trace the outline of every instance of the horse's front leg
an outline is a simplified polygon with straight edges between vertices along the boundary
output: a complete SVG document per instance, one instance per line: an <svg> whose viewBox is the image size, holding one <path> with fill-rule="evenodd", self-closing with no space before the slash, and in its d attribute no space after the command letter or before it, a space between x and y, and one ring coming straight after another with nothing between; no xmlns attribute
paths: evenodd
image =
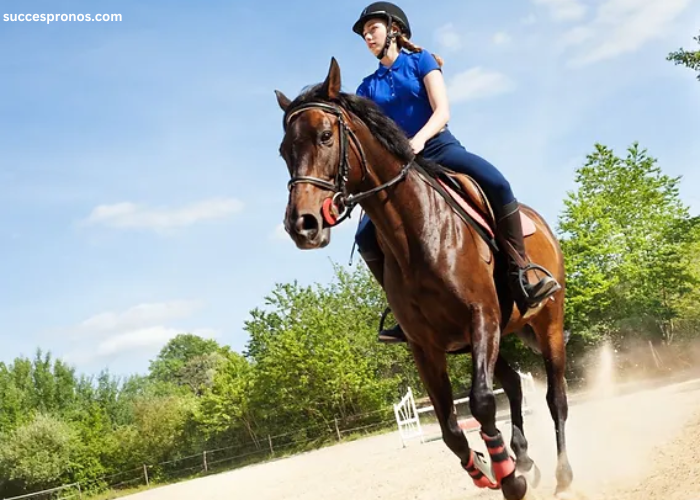
<svg viewBox="0 0 700 500"><path fill-rule="evenodd" d="M509 401L512 427L511 447L516 457L516 470L527 478L529 485L536 488L540 482L541 474L537 466L528 454L528 442L525 436L522 409L523 398L522 385L520 374L515 370L503 356L499 354L496 362L494 374L500 382Z"/></svg>
<svg viewBox="0 0 700 500"><path fill-rule="evenodd" d="M502 436L496 425L496 407L495 396L493 392L493 380L496 362L498 357L500 341L500 327L497 313L488 314L480 305L474 305L472 311L472 326L471 330L472 352L472 387L470 397L470 407L472 414L481 425L481 434L486 444L492 463L493 470L497 484L501 486L504 497L508 500L521 500L527 492L527 482L525 478L515 474L515 464L506 447Z"/></svg>
<svg viewBox="0 0 700 500"><path fill-rule="evenodd" d="M477 453L470 449L467 439L458 424L454 407L452 389L447 370L446 353L433 350L427 351L423 348L410 342L411 349L420 377L428 392L441 428L443 440L450 449L460 460L462 466L468 473L477 487L484 488L497 488L497 485L487 462Z"/></svg>

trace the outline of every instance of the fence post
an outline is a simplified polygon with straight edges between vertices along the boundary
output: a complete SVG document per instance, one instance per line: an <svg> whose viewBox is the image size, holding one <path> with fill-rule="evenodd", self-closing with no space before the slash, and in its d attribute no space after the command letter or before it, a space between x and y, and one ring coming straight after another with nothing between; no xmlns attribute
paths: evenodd
<svg viewBox="0 0 700 500"><path fill-rule="evenodd" d="M274 456L274 451L272 443L271 437L272 436L268 435L268 439L270 451L272 456Z"/></svg>
<svg viewBox="0 0 700 500"><path fill-rule="evenodd" d="M146 464L143 464L143 468L146 485L148 488L149 484L149 480L148 475L147 468Z"/></svg>
<svg viewBox="0 0 700 500"><path fill-rule="evenodd" d="M207 455L207 451L205 450L203 453L203 464L204 472L207 473L208 471Z"/></svg>
<svg viewBox="0 0 700 500"><path fill-rule="evenodd" d="M337 417L334 417L335 427L337 435L338 441L342 440L341 439L341 435L339 429Z"/></svg>

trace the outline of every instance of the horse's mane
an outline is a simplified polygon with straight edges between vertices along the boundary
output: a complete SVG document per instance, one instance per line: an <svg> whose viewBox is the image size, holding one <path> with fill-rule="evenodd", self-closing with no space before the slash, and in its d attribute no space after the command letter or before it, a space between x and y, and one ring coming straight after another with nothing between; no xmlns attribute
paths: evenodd
<svg viewBox="0 0 700 500"><path fill-rule="evenodd" d="M358 95L341 92L333 102L325 96L322 83L305 88L299 95L288 107L285 113L285 117L300 106L312 102L321 102L331 104L336 103L360 119L368 128L371 133L380 143L387 150L405 164L414 161L424 168L430 175L435 176L444 172L445 168L420 156L414 155L408 139L405 134L395 122L383 112L379 106L371 100Z"/></svg>

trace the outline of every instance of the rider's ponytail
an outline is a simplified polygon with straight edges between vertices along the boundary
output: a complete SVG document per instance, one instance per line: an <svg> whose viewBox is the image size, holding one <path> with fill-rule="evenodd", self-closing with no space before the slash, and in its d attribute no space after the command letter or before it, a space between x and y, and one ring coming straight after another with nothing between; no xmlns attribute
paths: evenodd
<svg viewBox="0 0 700 500"><path fill-rule="evenodd" d="M405 48L407 50L411 52L422 52L423 48L415 44L407 39L404 34L397 35L397 44L399 49ZM432 54L439 66L442 67L444 63L443 59L439 56L435 54Z"/></svg>

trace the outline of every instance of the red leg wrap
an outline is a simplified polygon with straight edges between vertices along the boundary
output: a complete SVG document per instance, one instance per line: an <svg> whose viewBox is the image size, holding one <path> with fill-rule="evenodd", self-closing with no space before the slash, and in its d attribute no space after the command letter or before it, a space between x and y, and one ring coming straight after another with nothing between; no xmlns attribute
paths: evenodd
<svg viewBox="0 0 700 500"><path fill-rule="evenodd" d="M463 466L470 476L477 487L482 488L498 489L498 484L495 483L487 476L475 465L474 458L474 452L475 451L471 450L469 460L467 464Z"/></svg>
<svg viewBox="0 0 700 500"><path fill-rule="evenodd" d="M488 436L482 432L481 435L486 444L492 463L492 468L498 485L500 486L502 479L512 474L515 470L515 463L505 446L501 433L494 437Z"/></svg>

